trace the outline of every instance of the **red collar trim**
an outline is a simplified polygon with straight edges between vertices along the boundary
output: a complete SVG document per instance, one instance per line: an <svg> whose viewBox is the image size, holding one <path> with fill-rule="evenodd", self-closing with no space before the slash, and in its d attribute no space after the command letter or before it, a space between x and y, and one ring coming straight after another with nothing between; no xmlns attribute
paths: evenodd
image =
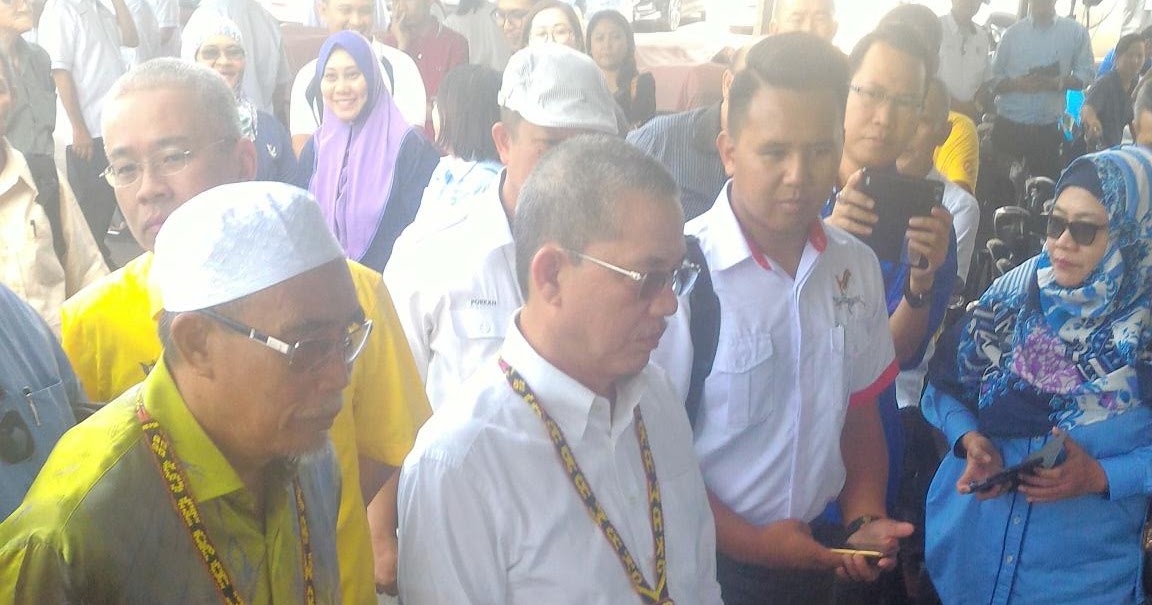
<svg viewBox="0 0 1152 605"><path fill-rule="evenodd" d="M827 236L823 228L823 224L820 219L816 219L810 224L808 238L810 244L820 253L824 252L828 244ZM752 257L756 263L766 270L771 271L772 267L770 262L741 224L740 228Z"/></svg>

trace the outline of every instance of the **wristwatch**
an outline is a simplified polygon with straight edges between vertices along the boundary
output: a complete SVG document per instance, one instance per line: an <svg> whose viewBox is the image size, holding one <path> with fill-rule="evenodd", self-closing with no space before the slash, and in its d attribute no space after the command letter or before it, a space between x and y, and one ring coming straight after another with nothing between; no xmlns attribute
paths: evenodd
<svg viewBox="0 0 1152 605"><path fill-rule="evenodd" d="M845 537L848 538L861 529L865 524L884 518L877 515L865 514L851 521L845 528Z"/></svg>
<svg viewBox="0 0 1152 605"><path fill-rule="evenodd" d="M910 307L914 309L919 309L924 307L929 301L931 294L931 290L918 294L911 292L910 278L905 281L903 292L903 297Z"/></svg>

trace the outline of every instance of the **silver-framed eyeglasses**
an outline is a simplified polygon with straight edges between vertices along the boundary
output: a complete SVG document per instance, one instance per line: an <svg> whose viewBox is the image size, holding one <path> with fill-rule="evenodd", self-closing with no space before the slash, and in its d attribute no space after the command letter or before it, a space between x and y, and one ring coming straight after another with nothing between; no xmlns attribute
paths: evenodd
<svg viewBox="0 0 1152 605"><path fill-rule="evenodd" d="M338 351L342 351L342 360L350 367L362 351L372 330L373 322L369 318L351 322L343 337L316 338L302 339L291 344L209 309L205 309L197 312L210 318L233 331L279 353L287 358L288 366L295 371L303 373L312 372L318 369Z"/></svg>
<svg viewBox="0 0 1152 605"><path fill-rule="evenodd" d="M870 88L853 84L849 86L849 90L858 95L865 106L876 107L890 101L895 110L910 112L918 111L922 108L923 100L913 95L893 95L882 89Z"/></svg>
<svg viewBox="0 0 1152 605"><path fill-rule="evenodd" d="M130 186L138 182L148 166L156 173L162 176L170 176L178 173L185 169L194 155L222 143L235 142L236 138L223 138L196 149L186 149L178 147L173 147L161 150L145 161L115 160L110 162L109 166L100 174L112 187L121 188Z"/></svg>
<svg viewBox="0 0 1152 605"><path fill-rule="evenodd" d="M680 296L690 291L696 280L701 270L698 265L685 261L678 267L669 271L651 271L643 273L623 268L592 256L571 249L564 249L565 252L626 277L638 284L637 297L641 299L651 299L665 290L670 284L673 292L676 296Z"/></svg>

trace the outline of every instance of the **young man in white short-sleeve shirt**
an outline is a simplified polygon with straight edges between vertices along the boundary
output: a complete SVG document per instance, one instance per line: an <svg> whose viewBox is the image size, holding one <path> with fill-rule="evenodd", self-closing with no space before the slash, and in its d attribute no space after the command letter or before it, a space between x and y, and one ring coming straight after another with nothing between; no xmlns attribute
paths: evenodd
<svg viewBox="0 0 1152 605"><path fill-rule="evenodd" d="M876 396L895 379L897 368L878 262L870 249L856 238L820 220L821 208L833 189L843 147L843 118L848 78L842 53L811 34L789 33L769 37L748 52L747 65L730 88L729 128L717 140L729 180L711 210L686 224L686 233L699 239L719 303L718 347L695 420L695 448L709 492L717 527L718 577L728 605L774 602L819 602L830 597L834 572L848 579L871 580L894 565L898 539L911 533L912 526L885 518L886 453ZM686 328L690 310L677 316L656 357L675 376L688 377L693 348ZM834 499L848 521L845 528L825 528L812 523ZM844 546L882 551L880 559L834 553L826 546Z"/></svg>

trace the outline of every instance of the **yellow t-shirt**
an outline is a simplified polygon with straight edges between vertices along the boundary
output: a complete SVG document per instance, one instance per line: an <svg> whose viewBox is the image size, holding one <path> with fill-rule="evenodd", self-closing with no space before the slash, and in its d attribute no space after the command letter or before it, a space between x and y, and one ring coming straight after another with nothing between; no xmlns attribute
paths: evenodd
<svg viewBox="0 0 1152 605"><path fill-rule="evenodd" d="M394 309L380 275L350 260L349 266L359 302L376 326L352 372L351 381L344 394L345 405L330 432L343 476L338 529L338 545L344 603L376 604L372 553L363 495L359 483L359 455L398 468L413 444L417 430L430 415L431 410ZM64 303L61 313L62 345L92 402L107 402L142 380L160 357L161 349L155 318L163 306L149 278L153 255L147 252L104 279L89 286Z"/></svg>
<svg viewBox="0 0 1152 605"><path fill-rule="evenodd" d="M173 455L182 465L201 520L234 587L248 604L304 603L303 550L291 478L298 479L304 499L318 603L339 602L336 538L339 472L331 451L325 450L294 464L275 461L264 470L267 482L263 509L188 409L162 360L142 385L132 389L62 437L18 510L0 528L0 603L170 603L177 589L183 602L218 602L219 590L176 507L159 465L146 442L136 410L139 401L167 434Z"/></svg>
<svg viewBox="0 0 1152 605"><path fill-rule="evenodd" d="M975 191L979 168L979 137L975 123L965 115L951 110L949 120L952 125L952 131L946 142L935 150L933 159L936 168L948 179L971 193Z"/></svg>

